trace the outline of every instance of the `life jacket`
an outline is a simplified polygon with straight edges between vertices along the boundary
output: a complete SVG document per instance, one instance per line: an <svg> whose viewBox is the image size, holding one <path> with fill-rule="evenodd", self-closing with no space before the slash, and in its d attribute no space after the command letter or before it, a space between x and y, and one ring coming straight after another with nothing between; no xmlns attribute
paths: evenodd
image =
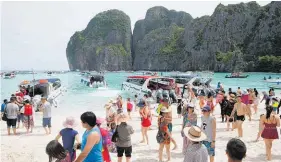
<svg viewBox="0 0 281 162"><path fill-rule="evenodd" d="M24 115L32 115L32 105L28 104L27 103L24 107Z"/></svg>

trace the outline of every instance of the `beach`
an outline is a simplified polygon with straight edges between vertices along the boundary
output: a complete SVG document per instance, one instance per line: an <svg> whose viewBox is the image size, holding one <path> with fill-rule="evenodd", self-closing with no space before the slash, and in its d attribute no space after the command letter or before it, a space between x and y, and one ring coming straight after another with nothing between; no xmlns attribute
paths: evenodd
<svg viewBox="0 0 281 162"><path fill-rule="evenodd" d="M45 135L44 129L41 127L42 114L37 112L35 120L35 127L32 134L26 134L24 128L18 129L19 135L15 136L14 135L8 136L6 128L6 122L1 121L1 161L6 162L37 162L48 161L48 158L45 152L45 148L47 143L55 138L58 132L63 128L62 123L68 115L76 118L80 124L80 115L84 112L77 113L67 112L61 113L59 108L53 108L52 113L53 114L52 121L52 135ZM132 136L133 150L132 161L137 162L143 162L147 161L154 162L158 161L158 149L159 145L156 141L157 125L157 117L153 118L152 130L148 132L150 145L140 144L141 136L140 118L138 113L134 112L132 115L132 120L127 122L134 127L135 132ZM245 143L247 147L247 154L244 160L246 162L261 162L266 161L265 152L265 146L261 137L258 142L254 142L257 136L259 114L266 112L263 110L264 102L259 105L259 110L258 114L254 115L251 122L247 118L243 124L244 136L242 139ZM232 131L226 131L226 123L221 123L220 112L220 107L217 106L214 113L217 120L216 155L214 160L217 162L224 162L228 160L225 152L227 141L238 136L236 130ZM176 105L172 104L173 116L173 130L172 134L177 143L179 148L171 151L172 162L183 161L184 157L181 152L182 146L181 127L182 119L177 119L176 109ZM272 162L279 162L281 158L281 140L277 140L273 142L272 153ZM81 138L84 130L79 124L76 128ZM201 125L200 118L201 114L197 107L196 111L198 115L198 125ZM113 162L117 161L117 154L110 154ZM164 160L166 157L165 152L164 154Z"/></svg>

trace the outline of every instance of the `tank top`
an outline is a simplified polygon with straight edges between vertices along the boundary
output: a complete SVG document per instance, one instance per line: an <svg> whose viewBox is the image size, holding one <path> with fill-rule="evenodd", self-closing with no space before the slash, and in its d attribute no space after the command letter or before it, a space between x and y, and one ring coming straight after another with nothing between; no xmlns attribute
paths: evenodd
<svg viewBox="0 0 281 162"><path fill-rule="evenodd" d="M213 118L212 116L206 117L202 116L201 119L202 124L201 128L206 135L207 137L208 138L204 141L212 142L213 139L212 135L213 137L212 132L212 122Z"/></svg>
<svg viewBox="0 0 281 162"><path fill-rule="evenodd" d="M95 144L88 154L86 158L85 158L83 162L103 162L102 151L102 138L101 133L98 127L95 127L88 131L85 131L82 137L82 139L81 150L83 151L86 145L87 141L87 139L90 133L96 132L98 133L100 137L100 141L97 143L99 144Z"/></svg>

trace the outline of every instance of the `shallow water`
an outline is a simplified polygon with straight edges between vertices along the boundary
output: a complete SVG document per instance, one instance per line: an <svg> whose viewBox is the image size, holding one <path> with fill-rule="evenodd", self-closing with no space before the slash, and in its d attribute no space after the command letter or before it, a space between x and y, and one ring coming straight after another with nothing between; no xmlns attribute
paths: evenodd
<svg viewBox="0 0 281 162"><path fill-rule="evenodd" d="M46 74L40 73L34 75L35 79L54 78L60 78L64 87L68 90L58 100L59 104L59 108L58 112L63 113L67 111L68 113L75 114L80 113L87 110L94 111L99 115L103 115L104 111L103 104L110 99L114 98L120 93L124 98L130 95L120 90L122 82L126 80L126 76L135 75L134 73L120 72L119 73L109 72L105 74L105 78L108 85L108 89L94 89L86 86L80 83L81 76L77 73L73 72L74 73L60 74L56 74L52 76L47 76ZM281 77L281 74L269 73L247 73L249 77L245 79L228 79L224 78L227 73L215 73L211 85L215 87L219 81L224 84L225 89L231 88L235 91L239 85L241 89L252 88L256 88L261 91L262 90L268 90L268 84L263 81L263 77L273 76L271 78ZM19 74L13 79L1 79L1 99L9 98L10 95L16 91L20 82L24 80L32 80L34 76L30 74L24 75ZM167 72L162 75L168 74Z"/></svg>

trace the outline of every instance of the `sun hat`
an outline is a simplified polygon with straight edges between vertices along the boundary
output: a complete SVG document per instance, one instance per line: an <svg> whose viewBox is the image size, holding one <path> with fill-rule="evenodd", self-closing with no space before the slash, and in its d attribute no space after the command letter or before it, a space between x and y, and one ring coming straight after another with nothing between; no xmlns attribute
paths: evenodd
<svg viewBox="0 0 281 162"><path fill-rule="evenodd" d="M196 142L202 141L206 139L207 138L205 134L201 130L198 126L192 126L190 127L185 127L183 131L184 131L185 136L190 140Z"/></svg>
<svg viewBox="0 0 281 162"><path fill-rule="evenodd" d="M210 106L207 105L203 107L202 110L203 111L210 112L211 110Z"/></svg>
<svg viewBox="0 0 281 162"><path fill-rule="evenodd" d="M105 120L106 119L98 117L96 120L97 125L98 124L102 124Z"/></svg>
<svg viewBox="0 0 281 162"><path fill-rule="evenodd" d="M231 94L230 95L231 98L235 98L235 96L233 93Z"/></svg>
<svg viewBox="0 0 281 162"><path fill-rule="evenodd" d="M187 108L193 108L196 107L192 104L187 104Z"/></svg>
<svg viewBox="0 0 281 162"><path fill-rule="evenodd" d="M145 102L142 98L137 105L137 106L141 108L146 106Z"/></svg>
<svg viewBox="0 0 281 162"><path fill-rule="evenodd" d="M169 111L171 110L166 107L162 107L160 111L163 113L166 113L171 112Z"/></svg>
<svg viewBox="0 0 281 162"><path fill-rule="evenodd" d="M63 122L63 126L67 128L73 128L77 126L77 123L74 117L67 117L65 121Z"/></svg>

